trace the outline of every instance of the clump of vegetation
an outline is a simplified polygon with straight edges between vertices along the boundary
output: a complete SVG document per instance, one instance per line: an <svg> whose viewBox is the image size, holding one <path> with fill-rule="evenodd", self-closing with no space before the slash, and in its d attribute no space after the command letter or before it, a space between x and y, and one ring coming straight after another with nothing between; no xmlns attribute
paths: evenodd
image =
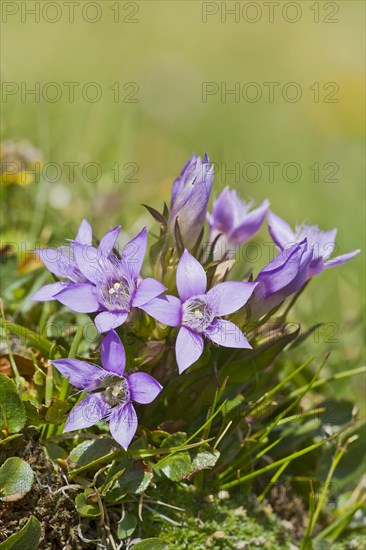
<svg viewBox="0 0 366 550"><path fill-rule="evenodd" d="M173 186L171 203L161 211L146 207L161 228L150 250L150 268L146 269L147 232L146 227L120 250L119 227L110 230L97 242L87 221L83 220L75 237L66 246L38 248L32 263L41 260L53 276L52 282L44 269L30 269L18 276L19 258L4 248L4 305L1 323L3 341L0 374L1 403L0 490L3 548L129 548L140 549L185 548L241 549L250 548L335 548L342 535L351 534L350 545L356 549L364 517L365 492L361 469L365 431L354 402L324 397L322 389L365 373L362 367L333 373L326 369L331 359L299 361L298 347L320 327L317 323L305 332L292 319L293 306L317 274L351 259L358 251L333 258L335 231L323 232L313 225L293 229L270 211L266 200L255 210L227 188L214 203L211 215L206 215L214 172L208 158L192 157ZM259 274L247 273L234 252L258 231L268 213L269 230L279 254Z"/></svg>

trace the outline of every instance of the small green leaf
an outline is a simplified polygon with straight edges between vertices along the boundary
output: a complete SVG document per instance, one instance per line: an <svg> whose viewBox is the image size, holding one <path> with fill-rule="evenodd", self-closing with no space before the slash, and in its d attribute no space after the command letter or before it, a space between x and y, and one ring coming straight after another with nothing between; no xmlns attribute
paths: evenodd
<svg viewBox="0 0 366 550"><path fill-rule="evenodd" d="M0 407L0 419L1 429L5 429L10 433L15 433L20 431L24 426L26 422L26 413L24 404L21 400L14 382L8 377L0 373L0 392L1 396Z"/></svg>
<svg viewBox="0 0 366 550"><path fill-rule="evenodd" d="M87 440L76 446L71 452L68 458L68 462L71 468L79 468L91 464L95 461L103 457L111 454L111 453L116 447L112 439L102 438L101 439Z"/></svg>
<svg viewBox="0 0 366 550"><path fill-rule="evenodd" d="M162 471L166 476L166 477L172 481L179 481L187 477L192 471L192 464L191 459L189 454L187 451L178 453L166 458L162 463L162 465L157 468L156 467L156 471Z"/></svg>
<svg viewBox="0 0 366 550"><path fill-rule="evenodd" d="M182 255L185 249L179 225L178 218L177 216L175 223L174 230L174 235L178 253L180 257Z"/></svg>
<svg viewBox="0 0 366 550"><path fill-rule="evenodd" d="M168 548L167 544L162 541L161 539L157 538L153 537L155 538L149 538L139 542L130 547L134 550L167 550Z"/></svg>
<svg viewBox="0 0 366 550"><path fill-rule="evenodd" d="M23 401L25 409L26 415L26 425L29 426L38 426L41 422L41 418L39 412L37 408L31 401L27 400Z"/></svg>
<svg viewBox="0 0 366 550"><path fill-rule="evenodd" d="M0 469L0 500L11 502L21 499L31 488L34 480L34 476L31 466L23 460L17 457L11 457L6 460Z"/></svg>
<svg viewBox="0 0 366 550"><path fill-rule="evenodd" d="M167 448L171 447L172 448L178 447L186 443L187 438L187 434L184 432L177 432L174 434L170 434L165 438L161 444L161 447Z"/></svg>
<svg viewBox="0 0 366 550"><path fill-rule="evenodd" d="M216 450L212 452L210 451L199 452L193 459L192 462L192 469L195 471L199 471L203 469L208 469L214 467L220 455L219 451Z"/></svg>
<svg viewBox="0 0 366 550"><path fill-rule="evenodd" d="M167 221L163 214L162 214L155 209L145 204L141 205L144 206L152 216L161 226L163 230L166 230L167 226Z"/></svg>
<svg viewBox="0 0 366 550"><path fill-rule="evenodd" d="M55 461L58 459L66 459L68 453L60 446L55 443L51 442L47 442L46 444L45 442L45 448L47 452L47 453L51 460Z"/></svg>
<svg viewBox="0 0 366 550"><path fill-rule="evenodd" d="M120 477L113 483L111 488L106 495L106 500L110 502L116 502L120 500L128 493L141 494L146 490L153 478L153 473L149 468L148 470L142 460L133 462L128 459L124 459L116 463L115 463L108 474L107 478L115 478L120 468L121 473Z"/></svg>
<svg viewBox="0 0 366 550"><path fill-rule="evenodd" d="M47 423L54 424L62 424L66 419L67 414L70 409L70 405L67 401L56 398L52 398L50 405L45 408L41 409L41 413Z"/></svg>
<svg viewBox="0 0 366 550"><path fill-rule="evenodd" d="M19 532L12 535L5 541L0 544L0 550L37 550L39 547L39 543L42 533L40 524L38 520L32 515L23 528Z"/></svg>
<svg viewBox="0 0 366 550"><path fill-rule="evenodd" d="M137 518L132 514L127 513L124 516L118 524L117 531L117 535L120 540L122 540L126 538L131 536L134 532L136 528L137 524Z"/></svg>
<svg viewBox="0 0 366 550"><path fill-rule="evenodd" d="M88 488L82 493L77 495L75 502L78 511L81 516L86 517L98 517L101 513L98 504L94 489Z"/></svg>

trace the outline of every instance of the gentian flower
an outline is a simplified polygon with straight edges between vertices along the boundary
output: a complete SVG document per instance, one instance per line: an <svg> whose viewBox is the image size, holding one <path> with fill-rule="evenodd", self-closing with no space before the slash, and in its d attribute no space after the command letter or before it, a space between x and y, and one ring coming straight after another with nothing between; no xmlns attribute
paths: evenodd
<svg viewBox="0 0 366 550"><path fill-rule="evenodd" d="M99 332L106 332L119 326L126 321L132 307L139 307L164 292L167 288L155 279L149 278L139 281L139 277L147 246L147 231L145 227L139 234L124 247L120 258L114 253L107 254L86 244L75 244L73 250L77 266L87 282L76 283L61 290L54 298L74 311L85 313L98 312L94 321Z"/></svg>
<svg viewBox="0 0 366 550"><path fill-rule="evenodd" d="M64 280L45 285L38 290L30 299L34 301L47 301L55 299L55 295L62 290L68 288L75 283L87 283L88 280L79 269L75 259L74 250L75 245L92 245L92 228L85 218L81 223L74 241L71 241L69 246L64 245L55 249L49 248L35 249L43 263L50 272ZM120 230L120 226L117 227L106 233L102 238L97 249L93 248L94 252L99 254L103 253L106 254L110 253L114 246Z"/></svg>
<svg viewBox="0 0 366 550"><path fill-rule="evenodd" d="M185 166L181 174L175 181L173 185L170 207L169 226L173 236L177 218L183 242L186 248L192 248L197 241L206 219L208 202L213 183L214 174L213 167L210 163L208 155L206 153L203 160L195 155L192 156Z"/></svg>
<svg viewBox="0 0 366 550"><path fill-rule="evenodd" d="M180 328L176 342L176 358L180 374L198 360L204 350L203 336L222 346L236 348L252 348L239 328L231 322L220 318L236 311L245 304L255 288L256 283L233 282L225 282L218 284L206 293L207 279L205 271L201 265L186 249L178 264L176 280L179 297L169 296L154 299L140 308L159 321L167 325Z"/></svg>
<svg viewBox="0 0 366 550"><path fill-rule="evenodd" d="M299 291L304 285L307 279L308 270L313 258L313 250L309 248L306 238L301 243L292 245L279 253L265 268L261 270L255 280L257 284L252 297L248 304L251 320L256 319L269 312L284 301L287 297Z"/></svg>
<svg viewBox="0 0 366 550"><path fill-rule="evenodd" d="M110 331L101 343L101 359L103 368L90 363L75 359L62 359L51 361L57 370L65 377L69 378L70 383L84 392L89 394L73 408L64 427L64 433L90 427L102 419L109 422L111 435L123 448L127 449L137 429L138 420L132 401L142 404L151 403L162 390L162 386L153 377L146 373L138 372L125 374L126 358L125 350L122 343L115 331Z"/></svg>
<svg viewBox="0 0 366 550"><path fill-rule="evenodd" d="M326 268L340 265L348 261L358 254L361 250L355 250L349 253L329 259L335 248L335 241L337 230L335 229L326 232L319 230L318 226L307 226L305 225L297 226L294 231L290 227L285 221L276 215L270 212L268 216L268 224L271 237L279 249L282 250L290 244L298 243L306 238L308 242L308 246L313 249L313 258L309 267L307 277L309 278L320 273Z"/></svg>
<svg viewBox="0 0 366 550"><path fill-rule="evenodd" d="M219 239L217 245L225 248L219 256L224 256L231 245L241 244L249 240L260 228L265 218L269 204L267 200L263 201L261 205L252 210L252 202L245 202L239 198L235 190L226 187L214 202L212 214L208 214L207 218L210 228L210 241L213 242L217 236L221 234Z"/></svg>

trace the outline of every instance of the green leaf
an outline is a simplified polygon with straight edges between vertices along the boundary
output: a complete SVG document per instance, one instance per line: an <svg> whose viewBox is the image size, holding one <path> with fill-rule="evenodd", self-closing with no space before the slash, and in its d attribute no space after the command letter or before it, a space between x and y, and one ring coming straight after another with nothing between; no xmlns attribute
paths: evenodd
<svg viewBox="0 0 366 550"><path fill-rule="evenodd" d="M180 257L182 255L185 249L179 225L178 218L176 218L174 229L174 235L178 253Z"/></svg>
<svg viewBox="0 0 366 550"><path fill-rule="evenodd" d="M184 432L177 432L174 434L170 434L165 438L161 444L161 447L174 448L184 445L187 439L187 434Z"/></svg>
<svg viewBox="0 0 366 550"><path fill-rule="evenodd" d="M47 442L46 444L45 442L45 448L48 455L51 460L55 461L58 459L66 459L68 453L60 446L55 443L51 442Z"/></svg>
<svg viewBox="0 0 366 550"><path fill-rule="evenodd" d="M0 544L0 550L37 550L39 547L39 542L42 534L40 522L33 516L32 515L23 528L19 532L12 535L5 541Z"/></svg>
<svg viewBox="0 0 366 550"><path fill-rule="evenodd" d="M49 405L46 407L42 406L40 410L41 416L44 420L46 422L50 424L62 424L66 420L67 414L70 410L70 406L69 402L58 398L52 398Z"/></svg>
<svg viewBox="0 0 366 550"><path fill-rule="evenodd" d="M192 464L191 459L189 453L185 451L173 455L165 460L162 465L157 468L156 467L156 471L162 471L166 476L166 477L172 481L179 481L187 477L192 471Z"/></svg>
<svg viewBox="0 0 366 550"><path fill-rule="evenodd" d="M34 476L31 466L23 460L17 457L11 457L6 460L0 469L0 500L11 502L21 499L31 488L34 480Z"/></svg>
<svg viewBox="0 0 366 550"><path fill-rule="evenodd" d="M81 516L86 517L97 517L101 514L96 495L94 489L88 488L82 493L77 495L75 502L78 511Z"/></svg>
<svg viewBox="0 0 366 550"><path fill-rule="evenodd" d="M0 373L0 392L1 396L0 407L0 419L1 429L5 429L10 433L15 433L20 431L24 426L26 422L26 413L24 404L21 400L14 382L8 377Z"/></svg>
<svg viewBox="0 0 366 550"><path fill-rule="evenodd" d="M168 548L167 544L162 541L161 539L157 538L153 537L155 538L149 538L144 540L137 543L130 547L134 550L167 550Z"/></svg>
<svg viewBox="0 0 366 550"><path fill-rule="evenodd" d="M95 461L110 454L116 447L112 439L102 438L101 439L89 440L84 441L75 447L71 452L68 458L68 462L71 468L79 468L91 464Z"/></svg>
<svg viewBox="0 0 366 550"><path fill-rule="evenodd" d="M141 205L144 206L152 216L161 226L163 230L166 230L167 226L167 221L163 214L162 214L155 209L145 204Z"/></svg>
<svg viewBox="0 0 366 550"><path fill-rule="evenodd" d="M220 455L219 451L216 450L212 452L210 451L206 451L200 452L193 458L192 463L192 469L195 471L199 471L203 469L208 469L214 467Z"/></svg>
<svg viewBox="0 0 366 550"><path fill-rule="evenodd" d="M26 415L26 425L29 426L38 426L41 422L41 420L39 412L37 408L31 401L27 400L28 401L23 401L25 409Z"/></svg>
<svg viewBox="0 0 366 550"><path fill-rule="evenodd" d="M121 471L121 475L112 485L106 496L106 500L110 502L116 502L120 500L128 493L141 494L146 490L153 478L153 472L147 468L143 461L132 461L126 457L123 460L115 463L108 474L107 480L115 478L119 470Z"/></svg>
<svg viewBox="0 0 366 550"><path fill-rule="evenodd" d="M121 521L119 521L117 528L117 535L120 540L122 540L126 538L131 536L135 530L138 522L137 523L137 518L132 514L126 513Z"/></svg>

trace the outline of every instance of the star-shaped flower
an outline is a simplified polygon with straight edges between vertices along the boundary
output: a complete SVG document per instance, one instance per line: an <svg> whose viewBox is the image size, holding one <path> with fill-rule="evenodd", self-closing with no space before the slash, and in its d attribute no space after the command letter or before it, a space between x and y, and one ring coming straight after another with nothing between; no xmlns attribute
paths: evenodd
<svg viewBox="0 0 366 550"><path fill-rule="evenodd" d="M69 378L70 383L84 392L89 392L87 396L73 408L68 418L63 431L68 432L90 427L102 420L108 420L111 434L116 441L126 450L136 432L138 421L136 413L132 402L147 404L153 401L163 388L152 376L143 372L125 373L126 355L123 345L115 331L110 331L103 340L101 346L101 359L103 367L75 359L62 359L51 361L57 370L65 377Z"/></svg>
<svg viewBox="0 0 366 550"><path fill-rule="evenodd" d="M257 283L235 282L226 282L218 284L207 292L207 279L205 271L201 265L186 249L178 264L176 280L179 298L169 295L154 299L140 308L159 321L167 325L180 328L176 343L176 358L180 374L198 360L203 351L205 337L217 344L227 347L238 348L252 348L239 328L230 321L221 319L221 316L226 316L238 310L247 302Z"/></svg>

